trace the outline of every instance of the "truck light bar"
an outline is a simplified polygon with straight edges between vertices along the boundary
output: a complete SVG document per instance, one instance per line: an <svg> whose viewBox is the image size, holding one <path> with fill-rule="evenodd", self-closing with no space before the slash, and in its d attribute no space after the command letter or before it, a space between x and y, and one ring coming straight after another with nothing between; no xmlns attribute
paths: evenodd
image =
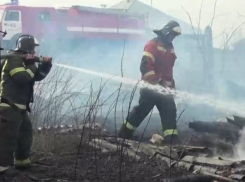
<svg viewBox="0 0 245 182"><path fill-rule="evenodd" d="M11 0L11 2L9 3L5 3L5 5L19 5L19 1L17 0Z"/></svg>

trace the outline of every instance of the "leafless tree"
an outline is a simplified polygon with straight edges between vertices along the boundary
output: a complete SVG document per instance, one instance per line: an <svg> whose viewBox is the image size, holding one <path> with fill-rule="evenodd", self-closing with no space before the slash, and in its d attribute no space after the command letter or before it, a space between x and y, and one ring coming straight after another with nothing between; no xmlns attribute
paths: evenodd
<svg viewBox="0 0 245 182"><path fill-rule="evenodd" d="M245 21L236 26L232 26L230 30L229 31L225 30L216 36L212 37L212 41L216 41L214 40L221 37L223 38L223 43L219 47L219 48L222 52L221 59L221 64L220 71L219 75L217 75L218 78L222 78L224 70L228 52L232 44L232 41L234 37L241 29L244 25ZM189 19L193 32L194 38L196 41L201 54L201 57L204 64L206 64L209 60L208 59L208 55L209 53L206 48L203 39L205 36L204 32L201 30L202 12L202 11L204 0L202 0L199 11L199 16L197 22L198 27L196 28L195 28L193 23L193 19L190 14L186 9L182 7ZM212 29L215 19L216 19L221 16L224 16L224 14L219 14L218 16L216 12L218 0L214 2L213 10L213 14L210 23L207 25ZM208 81L212 79L208 77ZM239 15L240 17L243 15Z"/></svg>

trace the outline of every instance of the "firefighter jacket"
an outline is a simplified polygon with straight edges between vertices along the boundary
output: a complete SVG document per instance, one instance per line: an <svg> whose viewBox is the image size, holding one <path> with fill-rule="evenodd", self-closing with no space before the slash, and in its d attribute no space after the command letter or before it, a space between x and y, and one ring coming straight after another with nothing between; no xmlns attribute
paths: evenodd
<svg viewBox="0 0 245 182"><path fill-rule="evenodd" d="M144 48L143 56L141 61L140 70L142 74L142 80L143 80L152 84L159 84L165 87L175 88L175 83L173 77L173 68L175 61L177 57L176 57L172 43L170 44L166 43L158 37L147 42Z"/></svg>
<svg viewBox="0 0 245 182"><path fill-rule="evenodd" d="M37 67L34 62L30 64L24 64L29 61L19 57L12 57L3 61L2 65L1 80L1 94L0 92L1 101L0 106L10 107L8 105L16 106L20 109L29 110L29 106L30 102L33 102L33 97L34 87L35 81L40 81L46 77L49 72L51 68L51 63L40 63ZM13 52L10 54L21 54L23 53Z"/></svg>

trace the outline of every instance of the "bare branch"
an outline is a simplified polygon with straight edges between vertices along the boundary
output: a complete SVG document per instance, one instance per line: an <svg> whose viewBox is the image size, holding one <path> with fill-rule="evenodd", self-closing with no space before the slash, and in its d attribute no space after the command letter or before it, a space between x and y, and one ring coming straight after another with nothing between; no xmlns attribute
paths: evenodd
<svg viewBox="0 0 245 182"><path fill-rule="evenodd" d="M123 62L125 49L125 44L126 40L124 38L123 47L123 51L121 59L121 77L125 76L123 74Z"/></svg>
<svg viewBox="0 0 245 182"><path fill-rule="evenodd" d="M238 12L237 13L239 17L245 17L245 15L243 15Z"/></svg>
<svg viewBox="0 0 245 182"><path fill-rule="evenodd" d="M212 28L215 17L216 10L217 2L219 0L216 0L214 6L213 14L212 19L210 24L211 30Z"/></svg>
<svg viewBox="0 0 245 182"><path fill-rule="evenodd" d="M194 28L194 27L191 16L190 15L188 11L186 11L186 9L182 6L181 6L183 10L184 10L188 17L191 24L192 29L194 34L196 35L197 34Z"/></svg>
<svg viewBox="0 0 245 182"><path fill-rule="evenodd" d="M214 20L218 18L219 17L226 16L228 14L218 14L220 15L215 15L208 24L211 28L212 28Z"/></svg>
<svg viewBox="0 0 245 182"><path fill-rule="evenodd" d="M184 10L188 17L191 24L192 29L194 34L194 37L198 44L199 48L200 51L204 62L206 60L205 57L205 53L203 48L202 47L202 43L200 42L199 35L201 34L197 34L195 31L195 29L193 25L192 19L189 12L185 10L185 9L182 5L182 9Z"/></svg>
<svg viewBox="0 0 245 182"><path fill-rule="evenodd" d="M236 31L239 31L241 27L245 24L245 21L244 21L239 25L230 33L225 32L223 33L224 35L223 39L224 37L224 44L221 45L220 48L224 48L222 49L227 50L229 48L229 44L234 35L238 32ZM233 23L233 25L232 28L234 25Z"/></svg>
<svg viewBox="0 0 245 182"><path fill-rule="evenodd" d="M117 105L121 90L122 86L122 82L121 82L118 90L118 94L116 100L115 108L114 113L114 120L115 132L116 137L117 135L117 130L116 119ZM123 63L125 48L125 44L126 40L124 39L123 47L123 51L121 59L121 77L123 77Z"/></svg>
<svg viewBox="0 0 245 182"><path fill-rule="evenodd" d="M204 0L202 0L199 12L198 26L198 35L200 35L201 31L200 25L201 23L202 7L203 7Z"/></svg>
<svg viewBox="0 0 245 182"><path fill-rule="evenodd" d="M222 77L225 65L225 59L226 61L225 57L226 59L225 55L225 51L229 49L230 45L231 44L229 44L233 37L241 28L245 23L245 21L244 21L236 27L230 34L228 31L228 33L224 31L223 36L224 44L219 47L222 48L224 53L222 58L223 62L222 60L222 65L220 73L221 78ZM234 26L234 25L233 23L231 30Z"/></svg>

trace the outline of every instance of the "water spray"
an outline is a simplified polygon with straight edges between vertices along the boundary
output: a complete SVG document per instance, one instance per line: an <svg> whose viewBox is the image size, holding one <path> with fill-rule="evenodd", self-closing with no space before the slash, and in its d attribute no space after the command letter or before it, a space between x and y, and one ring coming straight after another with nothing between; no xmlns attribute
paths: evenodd
<svg viewBox="0 0 245 182"><path fill-rule="evenodd" d="M108 79L125 84L129 85L134 86L137 84L139 88L144 88L146 87L153 90L165 95L171 95L178 98L178 101L181 102L188 101L195 104L205 104L219 110L221 110L227 113L227 115L232 114L234 115L245 116L245 109L244 104L240 104L216 100L210 96L199 95L199 96L186 92L174 90L157 85L152 85L143 81L138 81L131 79L123 77L118 76L114 76L112 75L94 71L89 70L75 67L63 64L55 64L56 66L65 68L92 75Z"/></svg>

